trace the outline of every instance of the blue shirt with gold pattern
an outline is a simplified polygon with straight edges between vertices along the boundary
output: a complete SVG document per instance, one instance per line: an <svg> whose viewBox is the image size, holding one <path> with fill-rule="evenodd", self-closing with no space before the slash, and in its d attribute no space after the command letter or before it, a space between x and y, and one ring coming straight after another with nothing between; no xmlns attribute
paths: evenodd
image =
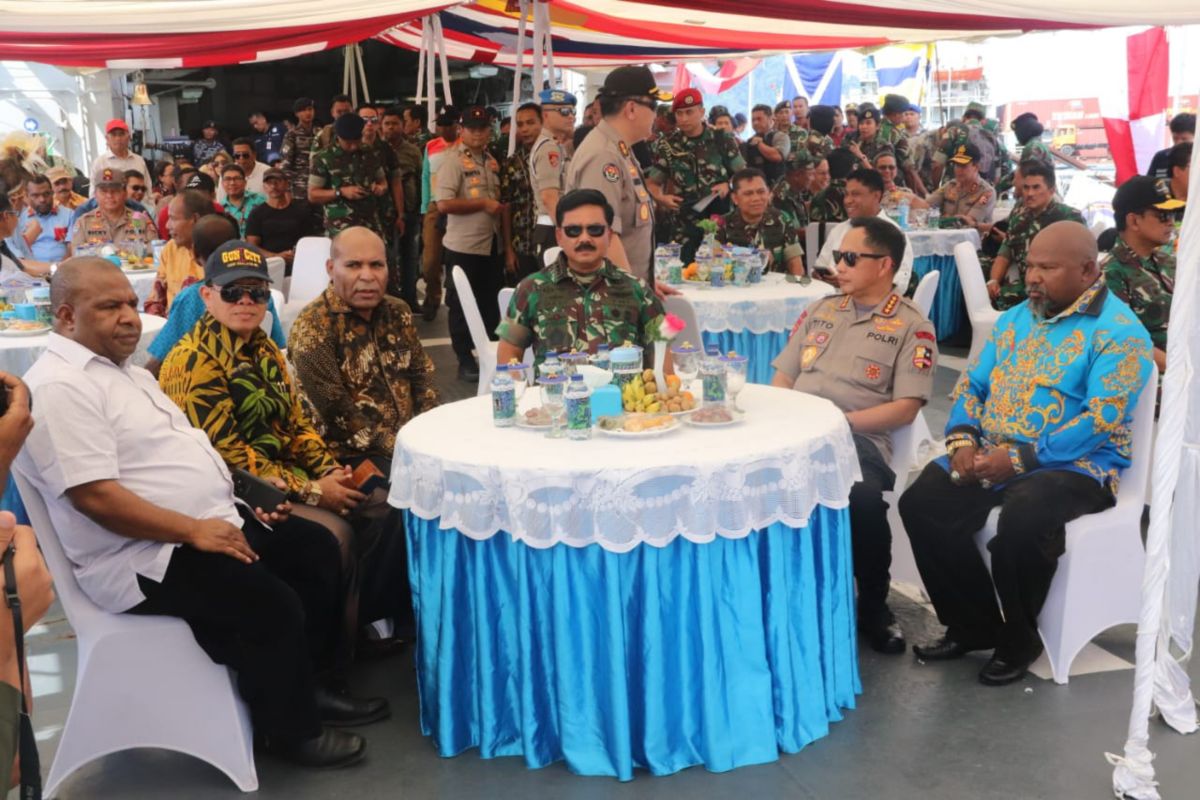
<svg viewBox="0 0 1200 800"><path fill-rule="evenodd" d="M1101 278L1064 311L1045 319L1024 302L1004 313L997 322L988 343L963 374L953 394L954 402L946 427L947 446L966 438L979 447L1007 447L1018 477L1040 470L1067 470L1089 475L1116 494L1120 472L1130 464L1132 414L1152 369L1150 336L1127 305L1110 292ZM948 471L948 457L938 461Z"/></svg>

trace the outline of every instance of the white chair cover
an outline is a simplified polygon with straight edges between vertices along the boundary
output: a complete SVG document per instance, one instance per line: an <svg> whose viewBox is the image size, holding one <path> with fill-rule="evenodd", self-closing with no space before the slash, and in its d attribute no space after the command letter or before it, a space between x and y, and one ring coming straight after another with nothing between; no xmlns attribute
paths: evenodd
<svg viewBox="0 0 1200 800"><path fill-rule="evenodd" d="M918 306L925 317L929 317L940 279L940 271L934 270L922 277L913 294L913 301Z"/></svg>
<svg viewBox="0 0 1200 800"><path fill-rule="evenodd" d="M990 337L992 330L1001 313L992 307L983 276L981 265L974 247L969 242L962 242L954 247L954 254L958 275L962 286L968 314L972 327L972 341L967 364L972 363Z"/></svg>
<svg viewBox="0 0 1200 800"><path fill-rule="evenodd" d="M487 334L477 302L468 279L461 267L455 265L452 269L452 276L477 355L480 376L477 388L477 395L483 395L490 392L490 384L496 368L496 343L490 340Z"/></svg>

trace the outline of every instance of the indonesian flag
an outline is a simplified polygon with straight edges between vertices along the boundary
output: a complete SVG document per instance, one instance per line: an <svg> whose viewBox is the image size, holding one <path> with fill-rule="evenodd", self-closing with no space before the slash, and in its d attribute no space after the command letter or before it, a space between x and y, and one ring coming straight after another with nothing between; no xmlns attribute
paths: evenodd
<svg viewBox="0 0 1200 800"><path fill-rule="evenodd" d="M695 62L682 62L676 66L673 93L677 94L688 88L696 88L706 95L720 94L735 86L761 63L760 58L746 57L729 59L723 62L716 75L709 73L702 64Z"/></svg>
<svg viewBox="0 0 1200 800"><path fill-rule="evenodd" d="M1116 48L1109 66L1111 71L1106 92L1100 98L1100 107L1110 151L1116 168L1117 185L1138 174L1144 174L1156 152L1166 144L1165 134L1169 68L1168 45L1165 30L1159 26L1127 37L1124 48Z"/></svg>

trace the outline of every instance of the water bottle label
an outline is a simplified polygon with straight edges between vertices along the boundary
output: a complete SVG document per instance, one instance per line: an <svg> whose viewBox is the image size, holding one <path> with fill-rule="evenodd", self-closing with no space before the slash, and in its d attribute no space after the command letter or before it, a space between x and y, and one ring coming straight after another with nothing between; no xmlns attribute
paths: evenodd
<svg viewBox="0 0 1200 800"><path fill-rule="evenodd" d="M567 398L565 403L568 430L584 430L590 428L592 423L589 396L579 398Z"/></svg>
<svg viewBox="0 0 1200 800"><path fill-rule="evenodd" d="M492 397L493 416L495 420L505 420L515 418L516 410L515 390L512 388L493 390L491 397Z"/></svg>
<svg viewBox="0 0 1200 800"><path fill-rule="evenodd" d="M703 400L708 403L719 402L724 402L726 395L724 377L722 373L712 373L703 375L702 380L702 392Z"/></svg>

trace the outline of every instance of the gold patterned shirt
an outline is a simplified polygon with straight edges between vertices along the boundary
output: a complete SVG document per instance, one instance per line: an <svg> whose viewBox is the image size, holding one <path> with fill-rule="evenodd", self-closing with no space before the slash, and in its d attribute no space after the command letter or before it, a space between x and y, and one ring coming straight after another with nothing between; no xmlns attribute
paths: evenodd
<svg viewBox="0 0 1200 800"><path fill-rule="evenodd" d="M338 465L328 446L302 409L299 392L293 383L280 348L259 328L246 343L207 312L167 355L158 377L162 389L182 410L194 426L204 431L227 463L263 478L282 478L293 498L303 494L309 481L320 478Z"/></svg>
<svg viewBox="0 0 1200 800"><path fill-rule="evenodd" d="M948 448L961 439L978 446L1007 448L1018 476L1043 469L1068 470L1089 475L1116 494L1120 471L1130 464L1132 412L1152 370L1150 337L1129 307L1105 287L1101 278L1066 309L1051 318L1041 317L1025 302L1002 314L983 350L962 375L953 395L954 402L946 427ZM948 470L948 459L939 461Z"/></svg>
<svg viewBox="0 0 1200 800"><path fill-rule="evenodd" d="M416 415L439 405L432 362L423 349L406 302L387 296L368 321L354 311L329 287L303 310L289 332L289 358L294 364L299 383L312 411L312 419L336 455L345 462L370 455L391 458L397 431Z"/></svg>

